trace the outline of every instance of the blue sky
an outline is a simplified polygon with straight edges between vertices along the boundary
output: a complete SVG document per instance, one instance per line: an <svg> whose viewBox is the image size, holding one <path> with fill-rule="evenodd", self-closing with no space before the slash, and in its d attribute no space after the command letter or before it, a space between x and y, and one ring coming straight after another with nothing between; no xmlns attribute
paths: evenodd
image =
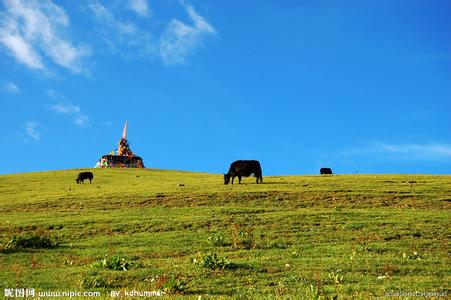
<svg viewBox="0 0 451 300"><path fill-rule="evenodd" d="M110 0L0 0L0 142L3 152L0 174L8 173L93 167L99 158L117 147L125 121L129 122L128 137L132 150L143 158L147 167L211 172L216 173L226 172L230 163L237 159L260 159L264 175L319 174L319 167L330 167L338 174L369 173L416 173L451 174L451 2L447 0L354 0L288 1Z"/></svg>

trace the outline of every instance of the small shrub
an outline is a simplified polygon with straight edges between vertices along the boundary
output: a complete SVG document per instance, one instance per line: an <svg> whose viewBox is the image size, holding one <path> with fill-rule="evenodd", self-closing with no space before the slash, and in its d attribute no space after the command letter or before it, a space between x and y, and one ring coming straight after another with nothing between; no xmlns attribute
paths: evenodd
<svg viewBox="0 0 451 300"><path fill-rule="evenodd" d="M103 277L99 275L89 275L91 276L84 277L82 278L80 283L83 288L108 288L112 287L108 282L108 280Z"/></svg>
<svg viewBox="0 0 451 300"><path fill-rule="evenodd" d="M274 292L277 296L287 294L293 293L294 292L296 288L293 288L300 285L305 283L301 282L304 280L295 275L291 275L287 276L281 277L279 281L273 283L276 287ZM288 298L286 299L290 299L292 298Z"/></svg>
<svg viewBox="0 0 451 300"><path fill-rule="evenodd" d="M99 268L117 270L126 271L136 266L135 259L121 254L115 254L111 256L107 256L99 261L94 263L93 266Z"/></svg>
<svg viewBox="0 0 451 300"><path fill-rule="evenodd" d="M391 265L387 263L388 264L385 264L383 268L380 269L380 273L384 274L382 275L385 276L391 276L396 273L399 273L400 269L395 266Z"/></svg>
<svg viewBox="0 0 451 300"><path fill-rule="evenodd" d="M196 258L192 259L192 263L193 263L201 267L203 267L213 269L229 269L233 268L233 264L229 262L226 258L217 256L217 253L209 253L205 255L201 255L199 252L199 258Z"/></svg>
<svg viewBox="0 0 451 300"><path fill-rule="evenodd" d="M271 249L284 249L288 248L288 245L286 243L278 241L272 241L267 244L266 248Z"/></svg>
<svg viewBox="0 0 451 300"><path fill-rule="evenodd" d="M61 224L55 225L51 224L53 225L48 225L47 228L49 230L60 230L64 228L65 227Z"/></svg>
<svg viewBox="0 0 451 300"><path fill-rule="evenodd" d="M186 291L186 282L184 281L179 277L173 276L169 276L165 274L163 276L159 277L156 288L164 291L165 293L170 294L184 294Z"/></svg>
<svg viewBox="0 0 451 300"><path fill-rule="evenodd" d="M321 291L321 290L320 286L312 284L309 285L310 289L310 295L311 299L320 299Z"/></svg>
<svg viewBox="0 0 451 300"><path fill-rule="evenodd" d="M343 275L341 275L341 270L337 270L329 273L328 276L329 281L333 283L334 284L339 284L343 282Z"/></svg>
<svg viewBox="0 0 451 300"><path fill-rule="evenodd" d="M208 242L209 240L213 246L218 246L218 247L226 245L224 237L222 234L216 234L211 236L208 238Z"/></svg>
<svg viewBox="0 0 451 300"><path fill-rule="evenodd" d="M256 247L256 242L254 237L252 228L250 228L242 229L238 224L237 226L236 224L232 226L232 244L233 248L240 249L252 249Z"/></svg>
<svg viewBox="0 0 451 300"><path fill-rule="evenodd" d="M403 252L403 258L406 259L420 260L422 259L418 252L417 251L413 251L413 252L409 254L410 253L405 254L407 253Z"/></svg>
<svg viewBox="0 0 451 300"><path fill-rule="evenodd" d="M10 240L6 244L4 247L4 251L10 252L21 249L26 248L42 249L41 248L47 249L56 247L58 244L57 240L54 239L48 235L36 233L25 233L27 234L18 235L14 234Z"/></svg>
<svg viewBox="0 0 451 300"><path fill-rule="evenodd" d="M300 249L298 249L291 252L292 259L293 258L297 258L302 257L302 250Z"/></svg>

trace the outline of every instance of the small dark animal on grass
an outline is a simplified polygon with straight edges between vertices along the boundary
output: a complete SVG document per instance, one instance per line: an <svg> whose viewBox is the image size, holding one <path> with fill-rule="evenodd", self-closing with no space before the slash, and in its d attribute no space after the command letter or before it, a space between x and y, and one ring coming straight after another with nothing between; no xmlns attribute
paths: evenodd
<svg viewBox="0 0 451 300"><path fill-rule="evenodd" d="M332 169L330 168L321 168L320 170L320 174L322 175L331 174L329 175L333 174L332 171Z"/></svg>
<svg viewBox="0 0 451 300"><path fill-rule="evenodd" d="M231 182L233 185L234 177L238 177L239 181L239 185L241 182L241 178L251 176L249 175L254 174L256 178L256 183L262 183L262 172L261 167L259 161L253 160L239 160L233 162L230 166L230 168L227 174L224 174L224 184L226 185L230 182L230 178L232 179Z"/></svg>
<svg viewBox="0 0 451 300"><path fill-rule="evenodd" d="M88 178L90 182L90 184L94 176L92 172L80 172L75 180L76 180L77 184L84 183L85 178L87 180Z"/></svg>

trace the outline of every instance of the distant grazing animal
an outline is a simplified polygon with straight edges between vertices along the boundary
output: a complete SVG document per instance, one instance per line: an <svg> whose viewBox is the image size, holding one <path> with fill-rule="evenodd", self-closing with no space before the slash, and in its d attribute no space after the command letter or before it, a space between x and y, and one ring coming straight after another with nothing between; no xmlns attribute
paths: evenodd
<svg viewBox="0 0 451 300"><path fill-rule="evenodd" d="M254 173L256 179L256 183L262 183L262 172L261 167L259 161L253 160L239 160L233 162L230 166L230 168L227 174L224 174L224 184L226 185L230 182L230 178L232 179L231 182L233 184L234 179L237 175L240 185L242 176L247 177Z"/></svg>
<svg viewBox="0 0 451 300"><path fill-rule="evenodd" d="M180 183L176 185L178 186L176 187L182 187L186 186L182 183Z"/></svg>
<svg viewBox="0 0 451 300"><path fill-rule="evenodd" d="M320 174L322 175L329 174L333 174L332 171L332 169L330 168L321 168L320 170Z"/></svg>
<svg viewBox="0 0 451 300"><path fill-rule="evenodd" d="M75 180L76 180L77 184L84 183L84 180L89 178L90 184L94 176L92 172L80 172Z"/></svg>

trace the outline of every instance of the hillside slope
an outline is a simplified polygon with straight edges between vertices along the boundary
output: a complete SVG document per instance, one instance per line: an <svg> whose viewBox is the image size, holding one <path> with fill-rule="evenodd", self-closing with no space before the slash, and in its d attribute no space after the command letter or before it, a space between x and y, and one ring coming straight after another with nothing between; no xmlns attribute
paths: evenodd
<svg viewBox="0 0 451 300"><path fill-rule="evenodd" d="M0 289L33 288L37 291L100 291L105 297L112 291L164 291L168 294L227 296L275 295L328 296L383 296L391 292L414 291L443 293L449 291L449 230L451 190L451 176L407 175L357 175L264 177L264 184L256 185L254 178L245 178L242 185L223 185L222 175L148 169L95 169L93 184L76 185L74 178L80 170L70 170L0 176ZM53 245L20 246L18 240L29 237L48 238Z"/></svg>

